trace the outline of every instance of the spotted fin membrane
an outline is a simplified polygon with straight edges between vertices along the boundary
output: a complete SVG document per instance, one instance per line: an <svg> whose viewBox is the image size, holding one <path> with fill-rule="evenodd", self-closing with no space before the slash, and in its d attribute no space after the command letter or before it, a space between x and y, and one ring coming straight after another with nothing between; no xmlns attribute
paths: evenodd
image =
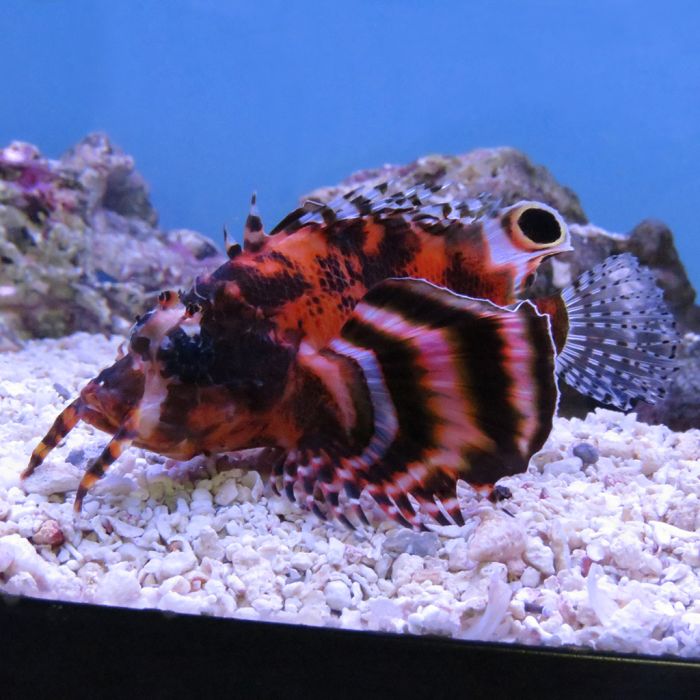
<svg viewBox="0 0 700 700"><path fill-rule="evenodd" d="M664 303L662 291L656 284L653 273L647 268L641 267L637 259L628 252L610 258L583 274L561 294L567 310L569 327L566 342L556 361L557 374L576 390L597 400L627 411L640 399L653 404L664 397L672 375L679 368L675 359L679 338L674 319Z"/></svg>
<svg viewBox="0 0 700 700"><path fill-rule="evenodd" d="M550 432L558 398L554 369L555 354L547 315L541 315L529 301L507 310L486 301L463 297L421 280L392 278L374 287L357 307L337 338L316 355L310 354L306 362L351 417L346 429L357 436L354 450L333 449L332 441L324 435L308 436L278 467L276 486L323 518L334 516L351 526L366 521L358 498L365 488L386 515L408 527L423 528L426 521L443 524L464 523L456 496L456 481L462 477L484 494L490 493L494 482L503 476L524 471L532 454L539 450Z"/></svg>
<svg viewBox="0 0 700 700"><path fill-rule="evenodd" d="M289 234L309 224L329 225L339 221L365 216L403 215L408 220L421 223L425 226L459 220L463 225L480 217L494 214L501 205L501 201L487 194L462 199L446 198L445 193L448 189L458 187L453 182L431 185L420 184L408 189L401 189L397 180L371 185L363 185L325 202L309 199L283 219L269 234L274 235L281 232Z"/></svg>

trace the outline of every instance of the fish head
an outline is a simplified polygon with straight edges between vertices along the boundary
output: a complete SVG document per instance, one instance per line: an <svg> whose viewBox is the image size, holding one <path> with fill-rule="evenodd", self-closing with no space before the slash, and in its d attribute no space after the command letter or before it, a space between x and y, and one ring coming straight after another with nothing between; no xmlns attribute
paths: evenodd
<svg viewBox="0 0 700 700"><path fill-rule="evenodd" d="M172 338L196 336L198 325L180 302L165 307L158 307L139 317L132 328L127 342L121 346L114 364L104 369L82 389L77 404L80 418L101 430L115 435L127 423L131 440L144 447L159 451L158 447L167 447L162 440L157 439L155 428L159 422L163 405L168 393L168 386L181 380L172 371L170 377L164 376L164 364L160 356L172 343ZM193 365L197 364L198 347L192 343L189 360Z"/></svg>
<svg viewBox="0 0 700 700"><path fill-rule="evenodd" d="M143 371L135 365L132 355L128 353L121 356L110 366L104 369L82 389L78 403L80 418L101 430L114 434L124 422L126 418L138 405L143 395L145 383Z"/></svg>
<svg viewBox="0 0 700 700"><path fill-rule="evenodd" d="M542 202L530 201L522 201L499 211L495 217L486 222L487 235L490 241L491 256L494 263L511 265L514 272L514 290L517 295L522 294L530 284L539 266L544 259L553 255L573 250L570 239L570 232L564 219L557 210Z"/></svg>
<svg viewBox="0 0 700 700"><path fill-rule="evenodd" d="M247 308L228 308L217 320L211 303L189 304L185 296L184 301L158 307L141 317L132 328L128 342L115 363L101 372L84 387L79 400L80 418L100 429L115 434L126 426L132 442L141 447L176 459L188 459L197 454L231 451L267 443L262 435L269 423L270 410L284 388L291 351L271 338L268 325Z"/></svg>
<svg viewBox="0 0 700 700"><path fill-rule="evenodd" d="M287 387L287 374L295 349L292 344L279 342L270 331L269 321L255 317L255 309L241 308L240 313L224 314L218 320L209 301L193 304L172 294L169 299L137 320L113 364L103 370L83 388L78 398L65 408L33 452L22 478L30 476L62 439L82 420L114 436L88 469L79 486L74 507L79 510L85 493L128 446L132 444L174 459L185 460L197 455L230 452L253 447L276 446L275 438L284 419L275 408Z"/></svg>

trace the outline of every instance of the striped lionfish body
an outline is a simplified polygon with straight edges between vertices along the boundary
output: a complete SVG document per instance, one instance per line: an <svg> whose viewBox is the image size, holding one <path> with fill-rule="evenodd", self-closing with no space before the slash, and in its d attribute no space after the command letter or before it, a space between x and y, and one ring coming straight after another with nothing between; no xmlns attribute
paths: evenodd
<svg viewBox="0 0 700 700"><path fill-rule="evenodd" d="M525 201L501 210L484 202L443 202L439 190L423 188L401 193L386 185L348 194L331 203L306 202L266 236L254 207L246 223L244 246L229 245L229 260L183 294L162 293L157 307L138 320L132 330L127 351L89 383L60 416L32 454L27 476L80 419L114 436L84 476L75 499L77 511L88 488L130 443L178 459L263 446L279 447L281 457L274 471L275 486L322 517L334 516L351 525L365 520L359 494L366 490L387 515L407 526L422 527L426 521L463 523L454 488L461 478L488 495L499 478L522 471L549 435L558 400L557 374L594 397L626 409L634 399L655 400L672 368L677 337L652 276L629 255L617 256L587 274L561 295L533 301L519 301L543 258L571 249L567 227L557 212L544 204Z"/></svg>

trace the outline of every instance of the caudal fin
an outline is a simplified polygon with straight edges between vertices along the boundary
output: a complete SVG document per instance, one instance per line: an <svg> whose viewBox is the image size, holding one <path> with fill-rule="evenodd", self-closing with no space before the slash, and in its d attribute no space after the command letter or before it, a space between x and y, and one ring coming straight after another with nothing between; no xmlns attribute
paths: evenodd
<svg viewBox="0 0 700 700"><path fill-rule="evenodd" d="M677 370L676 351L680 340L674 319L663 300L662 290L657 286L653 273L628 252L611 257L579 277L562 295L568 314L569 329L565 344L556 360L557 374L576 390L603 403L611 404L622 410L629 410L639 399L654 404L665 395L671 376Z"/></svg>

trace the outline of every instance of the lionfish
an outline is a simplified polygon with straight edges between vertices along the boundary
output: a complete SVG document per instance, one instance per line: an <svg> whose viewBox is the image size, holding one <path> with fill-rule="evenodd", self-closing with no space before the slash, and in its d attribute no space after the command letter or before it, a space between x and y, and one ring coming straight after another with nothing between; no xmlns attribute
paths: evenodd
<svg viewBox="0 0 700 700"><path fill-rule="evenodd" d="M661 397L674 365L678 335L652 274L628 254L611 257L559 294L527 301L522 298L543 259L572 249L569 231L560 213L543 203L526 200L504 208L486 198L460 201L444 196L444 188L421 185L406 192L388 183L354 190L328 203L308 201L265 234L254 200L245 226L243 246L227 241L228 260L212 273L199 277L188 292L161 292L157 306L138 319L114 364L100 372L63 411L34 451L23 477L30 474L81 419L114 437L84 474L74 502L79 513L86 492L131 444L179 460L264 446L277 448L272 480L276 489L323 518L335 517L351 527L368 522L360 496L365 491L388 517L408 527L424 528L426 523L461 524L465 521L455 492L458 479L468 482L482 498L495 496L494 484L502 477L524 471L551 431L558 400L558 378L599 401L627 410L639 398L651 403Z"/></svg>

